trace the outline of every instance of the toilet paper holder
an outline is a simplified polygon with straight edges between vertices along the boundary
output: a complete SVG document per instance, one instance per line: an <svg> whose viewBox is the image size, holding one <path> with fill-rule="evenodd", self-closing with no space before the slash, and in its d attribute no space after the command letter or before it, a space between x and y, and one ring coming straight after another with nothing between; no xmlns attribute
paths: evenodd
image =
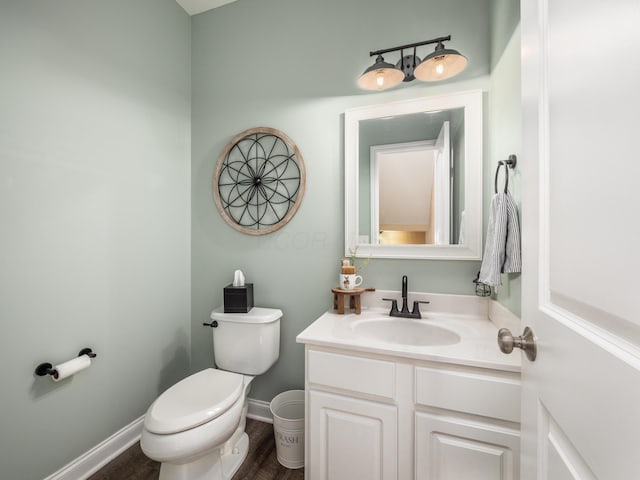
<svg viewBox="0 0 640 480"><path fill-rule="evenodd" d="M38 365L35 370L36 375L41 376L50 375L55 377L57 375L57 371L50 362L45 362ZM91 358L96 358L97 354L93 352L91 348L84 348L76 355L79 357L83 355L86 355Z"/></svg>

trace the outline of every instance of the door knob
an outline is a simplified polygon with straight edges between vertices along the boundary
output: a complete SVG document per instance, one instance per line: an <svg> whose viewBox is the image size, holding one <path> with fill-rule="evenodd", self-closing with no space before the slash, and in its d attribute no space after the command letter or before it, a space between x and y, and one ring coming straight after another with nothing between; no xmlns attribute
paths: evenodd
<svg viewBox="0 0 640 480"><path fill-rule="evenodd" d="M529 327L525 327L522 336L516 337L513 336L509 329L503 328L499 329L497 340L501 351L506 354L512 353L514 347L522 349L530 361L535 361L537 353L537 348L533 332Z"/></svg>

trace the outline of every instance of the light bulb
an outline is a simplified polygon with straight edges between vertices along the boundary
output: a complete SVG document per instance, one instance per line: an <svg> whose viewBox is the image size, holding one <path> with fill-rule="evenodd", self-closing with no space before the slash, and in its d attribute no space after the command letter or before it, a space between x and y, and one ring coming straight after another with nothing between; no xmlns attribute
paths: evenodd
<svg viewBox="0 0 640 480"><path fill-rule="evenodd" d="M441 48L437 48L435 52L430 55L415 68L414 73L415 78L424 81L437 81L450 78L458 74L464 70L467 64L467 59L456 51Z"/></svg>
<svg viewBox="0 0 640 480"><path fill-rule="evenodd" d="M376 81L378 88L382 88L384 85L384 74L382 70L380 70L379 72L378 70L376 77Z"/></svg>

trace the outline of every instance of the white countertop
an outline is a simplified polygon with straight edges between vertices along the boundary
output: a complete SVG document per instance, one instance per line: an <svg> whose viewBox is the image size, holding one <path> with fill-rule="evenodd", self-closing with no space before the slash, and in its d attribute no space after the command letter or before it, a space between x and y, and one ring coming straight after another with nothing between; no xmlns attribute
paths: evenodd
<svg viewBox="0 0 640 480"><path fill-rule="evenodd" d="M499 349L497 342L498 327L491 322L486 314L430 312L424 310L420 321L439 326L457 333L461 338L460 342L448 345L401 345L369 338L366 339L356 336L352 328L355 323L364 319L384 316L388 316L389 309L369 307L363 309L359 316L353 313L341 315L331 312L326 312L296 337L296 341L310 346L318 346L421 360L441 362L507 371L519 372L521 363L520 352L516 351L509 355L503 354Z"/></svg>

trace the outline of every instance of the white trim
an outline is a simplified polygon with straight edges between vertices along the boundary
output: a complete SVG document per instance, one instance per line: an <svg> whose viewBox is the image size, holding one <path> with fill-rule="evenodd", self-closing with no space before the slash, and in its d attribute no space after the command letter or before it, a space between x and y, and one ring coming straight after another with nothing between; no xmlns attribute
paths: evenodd
<svg viewBox="0 0 640 480"><path fill-rule="evenodd" d="M267 423L273 423L273 419L272 414L270 408L270 402L248 398L248 406L247 417L249 418Z"/></svg>
<svg viewBox="0 0 640 480"><path fill-rule="evenodd" d="M380 169L381 155L398 154L413 152L430 152L436 149L435 140L422 140L418 141L389 144L375 145L370 146L370 217L371 221L370 234L370 243L374 245L379 245L380 226L379 223ZM449 212L449 196L447 194L444 200L446 203L446 211ZM438 198L435 203L439 206L442 199ZM429 208L431 201L431 197L425 206ZM434 154L433 159L434 164L438 161ZM434 169L434 176L437 181L436 169ZM446 181L448 186L449 179L447 175ZM447 164L447 174L449 170ZM449 243L448 238L446 243Z"/></svg>
<svg viewBox="0 0 640 480"><path fill-rule="evenodd" d="M482 135L483 95L481 90L427 97L345 110L344 142L345 180L345 256L358 247L358 257L421 259L476 260L482 259L482 151ZM465 169L465 245L382 245L360 244L358 203L359 193L359 168L358 164L359 132L359 124L360 120L462 107L465 109L465 143L464 147Z"/></svg>
<svg viewBox="0 0 640 480"><path fill-rule="evenodd" d="M86 479L140 440L143 427L144 415L143 415L111 436L66 465L58 471L47 477L43 480L82 480ZM269 402L248 398L248 406L247 417L267 423L273 423Z"/></svg>
<svg viewBox="0 0 640 480"><path fill-rule="evenodd" d="M140 438L142 432L144 417L143 415L118 431L102 442L89 450L56 472L43 480L81 480L86 479L137 442Z"/></svg>

